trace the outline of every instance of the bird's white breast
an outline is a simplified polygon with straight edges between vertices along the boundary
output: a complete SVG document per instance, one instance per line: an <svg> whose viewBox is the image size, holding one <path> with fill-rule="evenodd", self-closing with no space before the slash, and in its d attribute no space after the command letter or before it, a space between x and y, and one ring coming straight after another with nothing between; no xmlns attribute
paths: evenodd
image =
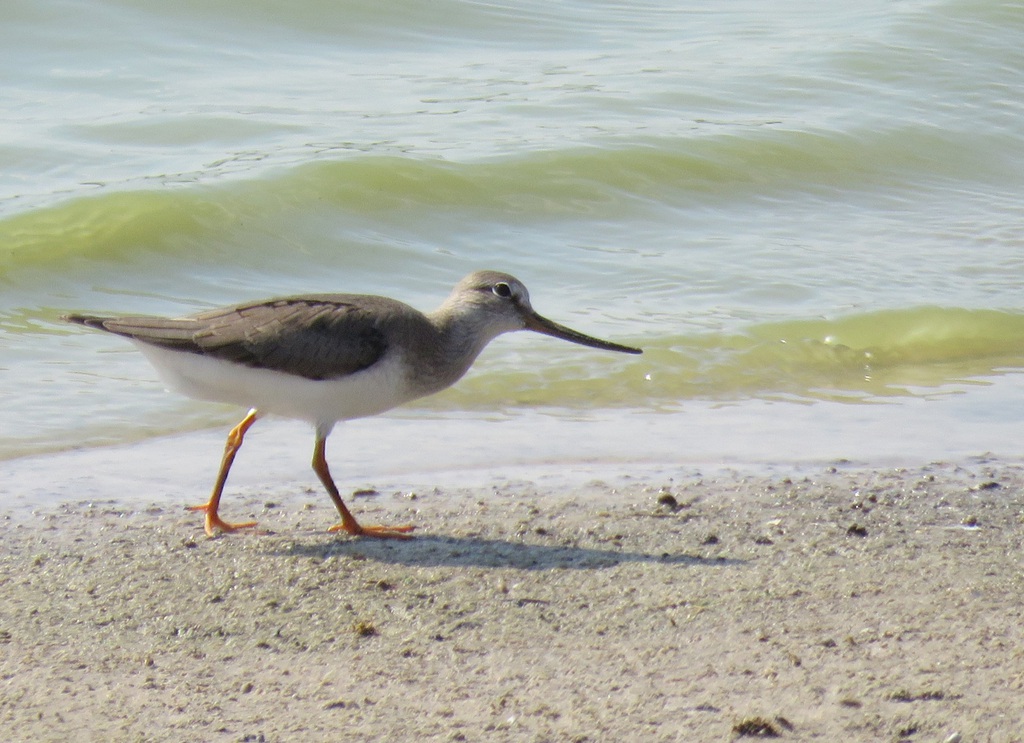
<svg viewBox="0 0 1024 743"><path fill-rule="evenodd" d="M337 379L327 380L313 380L277 371L250 367L192 353L170 350L139 342L135 342L158 372L162 380L173 389L194 398L256 408L262 412L308 421L316 425L330 425L337 421L375 415L419 397L409 382L405 366L398 354L389 354L369 368Z"/></svg>

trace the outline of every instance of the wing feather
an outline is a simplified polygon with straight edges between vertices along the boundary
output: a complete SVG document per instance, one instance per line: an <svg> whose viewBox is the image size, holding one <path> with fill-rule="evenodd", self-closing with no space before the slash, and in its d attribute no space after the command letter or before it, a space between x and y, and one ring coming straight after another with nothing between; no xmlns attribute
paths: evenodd
<svg viewBox="0 0 1024 743"><path fill-rule="evenodd" d="M383 326L391 316L407 307L393 300L362 295L313 295L285 298L215 310L186 318L132 317L116 318L76 315L68 316L66 320L104 330L142 342L178 351L199 354L256 368L270 369L315 380L339 378L371 366L388 350Z"/></svg>

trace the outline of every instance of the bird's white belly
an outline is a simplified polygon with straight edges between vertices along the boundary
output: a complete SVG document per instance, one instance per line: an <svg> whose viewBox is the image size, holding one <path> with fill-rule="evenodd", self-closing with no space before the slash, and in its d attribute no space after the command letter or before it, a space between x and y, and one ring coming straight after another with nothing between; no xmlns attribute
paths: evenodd
<svg viewBox="0 0 1024 743"><path fill-rule="evenodd" d="M173 389L193 398L234 404L258 409L262 412L308 421L316 425L374 415L385 411L418 397L409 384L404 365L398 355L390 355L368 369L333 380L313 380L277 371L250 367L192 353L175 351L136 342L166 384Z"/></svg>

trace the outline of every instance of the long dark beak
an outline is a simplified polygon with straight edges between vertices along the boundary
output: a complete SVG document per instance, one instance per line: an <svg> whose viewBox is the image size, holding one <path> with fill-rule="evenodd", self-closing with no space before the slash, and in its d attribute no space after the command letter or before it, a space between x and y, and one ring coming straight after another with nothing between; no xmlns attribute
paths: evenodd
<svg viewBox="0 0 1024 743"><path fill-rule="evenodd" d="M524 313L525 325L526 329L582 345L604 350L633 354L643 354L641 349L617 344L607 341L588 336L556 323L533 312Z"/></svg>

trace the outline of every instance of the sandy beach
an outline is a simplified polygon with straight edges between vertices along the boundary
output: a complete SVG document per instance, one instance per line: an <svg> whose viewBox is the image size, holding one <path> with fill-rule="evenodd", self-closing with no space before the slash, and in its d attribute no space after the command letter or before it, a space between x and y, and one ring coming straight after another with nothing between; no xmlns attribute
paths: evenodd
<svg viewBox="0 0 1024 743"><path fill-rule="evenodd" d="M67 502L5 516L0 583L0 726L16 741L331 741L335 740L720 741L765 738L835 741L1024 741L1023 467L1019 462L977 461L877 469L854 464L718 470L624 468L618 475L559 487L554 480L506 480L484 489L424 483L417 490L378 488L349 499L364 522L415 523L418 537L405 543L354 539L326 534L334 514L324 494L297 484L248 489L225 497L225 518L258 518L262 533L205 537L198 516L164 502L128 507L116 501Z"/></svg>

